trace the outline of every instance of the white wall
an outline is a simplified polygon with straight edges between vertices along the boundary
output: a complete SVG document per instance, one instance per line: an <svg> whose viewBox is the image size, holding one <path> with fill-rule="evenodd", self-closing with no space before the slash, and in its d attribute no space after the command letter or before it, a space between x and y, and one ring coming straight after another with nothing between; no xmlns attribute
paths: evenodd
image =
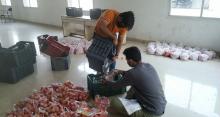
<svg viewBox="0 0 220 117"><path fill-rule="evenodd" d="M120 11L125 11L130 10L134 11L136 19L134 28L129 32L128 36L138 39L145 40L164 40L176 42L182 42L188 45L195 45L208 48L212 48L220 52L220 19L191 18L181 17L174 17L168 16L169 8L169 0L94 0L94 8L112 8L116 9ZM24 8L23 5L22 0L13 0L12 3L15 7L15 18L31 21L61 26L61 21L60 16L65 14L66 0L38 0L38 8Z"/></svg>
<svg viewBox="0 0 220 117"><path fill-rule="evenodd" d="M113 8L121 10L119 11L133 10L135 14L136 19L134 28L130 31L128 36L144 40L164 40L176 42L182 42L189 45L195 45L203 47L212 48L220 52L220 19L214 19L194 18L174 17L168 16L169 8L169 0L95 0L94 7L109 8Z"/></svg>
<svg viewBox="0 0 220 117"><path fill-rule="evenodd" d="M28 8L23 6L23 0L13 0L13 2L12 4L14 8L14 16L15 18L29 21L41 23L54 25L61 26L61 16L65 14L66 1L64 0L38 0L38 8Z"/></svg>

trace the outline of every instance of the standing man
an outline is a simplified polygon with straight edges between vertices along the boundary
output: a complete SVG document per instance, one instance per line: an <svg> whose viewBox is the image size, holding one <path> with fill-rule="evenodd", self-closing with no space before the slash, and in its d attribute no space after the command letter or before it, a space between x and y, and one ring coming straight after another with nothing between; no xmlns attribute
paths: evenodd
<svg viewBox="0 0 220 117"><path fill-rule="evenodd" d="M132 11L129 11L121 13L115 10L106 10L100 17L98 20L96 25L95 30L94 38L99 38L111 40L114 45L114 46L108 57L109 59L114 61L113 64L110 65L110 71L114 69L115 69L116 63L116 59L117 59L120 52L124 37L126 36L126 33L127 31L132 29L134 24L134 15Z"/></svg>
<svg viewBox="0 0 220 117"><path fill-rule="evenodd" d="M127 93L126 99L136 99L139 104L140 104L141 108L141 110L135 112L131 115L129 116L134 117L159 117L164 114L165 111L166 101L160 80L156 71L153 66L148 63L143 63L141 60L141 54L138 48L136 47L131 47L126 49L125 49L123 53L126 57L127 63L133 69L127 70L129 71L122 72L123 78L122 80L115 82L113 82L105 80L104 83L113 87L118 87L131 86L131 88ZM111 101L111 108L116 110L117 111L124 117L128 116L127 112L126 112L124 107L118 97L113 97Z"/></svg>

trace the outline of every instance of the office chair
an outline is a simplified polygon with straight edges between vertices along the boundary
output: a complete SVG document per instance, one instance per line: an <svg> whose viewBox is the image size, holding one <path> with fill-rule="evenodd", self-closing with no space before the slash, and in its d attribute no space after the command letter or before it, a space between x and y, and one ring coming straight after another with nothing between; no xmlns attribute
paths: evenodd
<svg viewBox="0 0 220 117"><path fill-rule="evenodd" d="M4 19L4 23L6 23L7 19L9 21L13 21L13 19L12 8L11 7L9 8L8 9L5 13L5 11L2 12L4 13L0 15L0 18L2 22Z"/></svg>

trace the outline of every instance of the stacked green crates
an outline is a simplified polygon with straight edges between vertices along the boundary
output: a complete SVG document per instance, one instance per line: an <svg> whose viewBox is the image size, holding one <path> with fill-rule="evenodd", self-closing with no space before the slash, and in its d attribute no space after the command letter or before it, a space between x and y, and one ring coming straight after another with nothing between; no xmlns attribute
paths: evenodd
<svg viewBox="0 0 220 117"><path fill-rule="evenodd" d="M101 75L99 75L89 74L87 77L87 82L88 88L90 95L90 96L94 97L95 95L106 96L108 97L117 95L122 94L126 92L126 87L118 88L114 88L105 84L102 83L102 79Z"/></svg>

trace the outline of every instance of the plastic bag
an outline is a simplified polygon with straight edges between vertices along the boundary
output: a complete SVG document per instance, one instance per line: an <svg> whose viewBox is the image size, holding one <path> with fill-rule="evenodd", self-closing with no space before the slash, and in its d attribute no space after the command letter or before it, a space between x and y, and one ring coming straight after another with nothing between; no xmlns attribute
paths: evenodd
<svg viewBox="0 0 220 117"><path fill-rule="evenodd" d="M171 52L171 58L174 59L178 59L180 57L181 51L179 50L175 50L177 51Z"/></svg>
<svg viewBox="0 0 220 117"><path fill-rule="evenodd" d="M156 47L156 42L149 42L147 46L148 47Z"/></svg>
<svg viewBox="0 0 220 117"><path fill-rule="evenodd" d="M84 54L84 46L81 44L79 44L75 50L75 54L78 54L76 55L80 54Z"/></svg>
<svg viewBox="0 0 220 117"><path fill-rule="evenodd" d="M189 56L190 60L192 60L197 61L199 56L199 54L195 52L191 52L193 53L190 53L190 58Z"/></svg>
<svg viewBox="0 0 220 117"><path fill-rule="evenodd" d="M170 47L168 43L164 42L160 45L164 48L169 48Z"/></svg>
<svg viewBox="0 0 220 117"><path fill-rule="evenodd" d="M163 56L168 57L172 56L171 55L171 51L170 48L164 48L164 52L165 51L163 55Z"/></svg>
<svg viewBox="0 0 220 117"><path fill-rule="evenodd" d="M164 48L160 47L157 47L156 50L156 55L161 56L165 53L165 52Z"/></svg>
<svg viewBox="0 0 220 117"><path fill-rule="evenodd" d="M216 53L213 51L204 51L203 54L205 54L209 56L209 60L210 60L216 57Z"/></svg>
<svg viewBox="0 0 220 117"><path fill-rule="evenodd" d="M186 61L189 60L189 56L190 58L189 53L185 52L184 52L180 54L180 60Z"/></svg>
<svg viewBox="0 0 220 117"><path fill-rule="evenodd" d="M209 58L209 56L205 54L200 54L199 56L199 60L202 61L207 61Z"/></svg>
<svg viewBox="0 0 220 117"><path fill-rule="evenodd" d="M148 46L150 47L147 47L147 53L153 55L155 54L156 50L156 48L152 46Z"/></svg>

